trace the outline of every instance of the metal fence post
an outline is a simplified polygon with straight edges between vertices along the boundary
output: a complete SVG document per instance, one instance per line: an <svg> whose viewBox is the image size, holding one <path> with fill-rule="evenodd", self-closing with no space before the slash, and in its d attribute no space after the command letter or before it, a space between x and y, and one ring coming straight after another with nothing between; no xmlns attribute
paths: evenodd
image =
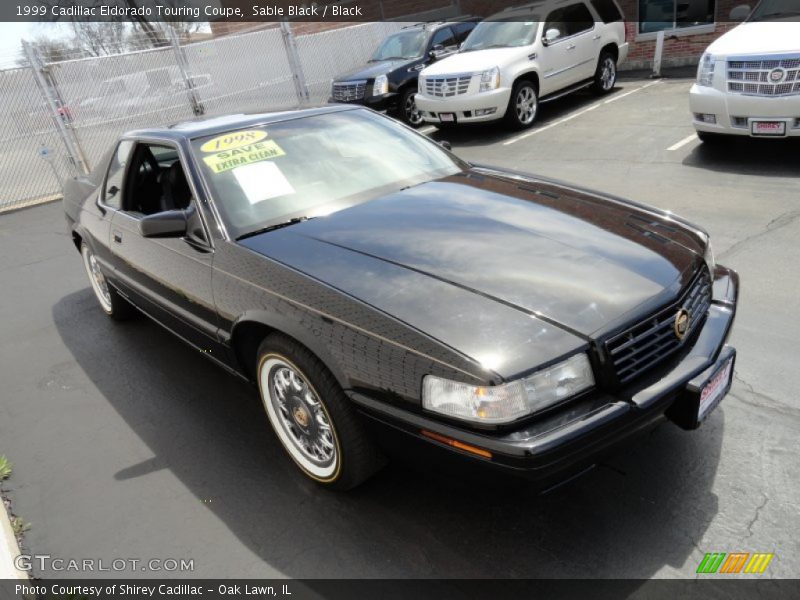
<svg viewBox="0 0 800 600"><path fill-rule="evenodd" d="M304 74L302 68L298 51L295 43L295 39L291 29L290 24L286 21L280 21L283 42L292 74L299 105L302 106L309 102L309 92Z"/></svg>
<svg viewBox="0 0 800 600"><path fill-rule="evenodd" d="M171 45L174 51L177 66L184 81L187 92L188 99L194 115L199 116L204 114L205 110L198 96L194 80L190 75L190 70L189 63L179 39L173 27L170 25L167 29Z"/></svg>
<svg viewBox="0 0 800 600"><path fill-rule="evenodd" d="M55 104L58 93L54 86L53 78L45 77L45 68L37 52L27 41L23 39L22 44L38 87L50 111L58 133L64 145L70 161L76 166L76 173L89 173L90 169L85 159L72 129L67 127L65 121L66 115L59 114L59 107Z"/></svg>

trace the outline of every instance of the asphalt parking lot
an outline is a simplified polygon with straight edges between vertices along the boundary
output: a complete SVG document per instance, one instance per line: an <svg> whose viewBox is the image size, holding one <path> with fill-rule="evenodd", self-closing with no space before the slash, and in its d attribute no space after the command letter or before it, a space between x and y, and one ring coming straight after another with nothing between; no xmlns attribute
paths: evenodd
<svg viewBox="0 0 800 600"><path fill-rule="evenodd" d="M739 351L733 390L700 430L689 433L667 423L625 448L585 476L543 497L522 482L488 487L426 471L424 465L395 463L353 493L326 493L298 477L269 429L256 393L147 320L112 324L97 307L77 254L67 238L59 203L0 216L0 374L4 389L0 410L0 451L15 463L14 477L6 484L16 513L32 525L24 538L27 551L65 558L182 558L194 560L193 573L146 573L156 577L488 577L661 578L692 577L705 552L773 552L775 557L762 577L797 577L800 560L800 400L798 295L797 265L800 261L800 162L797 144L745 140L718 148L704 148L692 134L688 113L689 79L626 79L614 94L601 100L583 93L543 107L537 127L521 135L478 127L446 134L456 153L469 160L520 169L607 191L677 212L710 230L718 261L740 271L742 283L739 312L732 339Z"/></svg>

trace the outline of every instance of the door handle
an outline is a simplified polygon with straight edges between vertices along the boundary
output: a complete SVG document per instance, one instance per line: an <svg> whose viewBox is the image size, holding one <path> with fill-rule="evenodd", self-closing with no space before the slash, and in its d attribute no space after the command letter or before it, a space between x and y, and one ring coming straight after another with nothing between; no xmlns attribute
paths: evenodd
<svg viewBox="0 0 800 600"><path fill-rule="evenodd" d="M574 44L567 46L567 50L574 50L576 47L576 45Z"/></svg>
<svg viewBox="0 0 800 600"><path fill-rule="evenodd" d="M121 232L117 231L113 231L113 241L116 243L122 243L122 236Z"/></svg>
<svg viewBox="0 0 800 600"><path fill-rule="evenodd" d="M601 39L601 35L598 34L593 37L593 40L599 40Z"/></svg>

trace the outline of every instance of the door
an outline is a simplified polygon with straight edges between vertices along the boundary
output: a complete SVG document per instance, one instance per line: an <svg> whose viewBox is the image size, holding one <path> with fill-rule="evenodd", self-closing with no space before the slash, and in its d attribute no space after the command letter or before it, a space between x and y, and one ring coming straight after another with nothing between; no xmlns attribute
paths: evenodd
<svg viewBox="0 0 800 600"><path fill-rule="evenodd" d="M111 246L117 276L127 295L142 309L202 351L226 363L228 357L218 338L218 325L211 284L213 248L199 208L193 197L193 189L187 180L177 147L167 143L139 143L134 150L125 184L122 209L113 216L111 227ZM144 237L139 229L142 218L168 210L184 211L187 223L186 231L178 236Z"/></svg>
<svg viewBox="0 0 800 600"><path fill-rule="evenodd" d="M448 26L442 28L435 32L431 39L430 45L428 51L435 53L437 60L454 53L458 50L458 43L455 35L451 28Z"/></svg>
<svg viewBox="0 0 800 600"><path fill-rule="evenodd" d="M544 38L548 31L554 30L559 33L556 37L545 44L542 49L542 63L545 65L541 95L546 95L563 89L590 77L595 71L597 57L593 55L593 34L595 30L595 24L589 10L584 3L580 2L554 9L546 18L542 34Z"/></svg>

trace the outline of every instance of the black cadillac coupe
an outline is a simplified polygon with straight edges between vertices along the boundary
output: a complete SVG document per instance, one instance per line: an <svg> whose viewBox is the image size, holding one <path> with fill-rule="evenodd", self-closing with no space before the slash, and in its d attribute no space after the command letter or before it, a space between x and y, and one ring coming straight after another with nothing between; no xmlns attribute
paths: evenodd
<svg viewBox="0 0 800 600"><path fill-rule="evenodd" d="M334 106L298 111L213 118L124 134L92 174L69 183L64 199L68 227L100 307L114 320L144 312L222 367L257 384L270 425L289 456L308 478L342 490L360 483L382 465L380 445L389 439L426 452L554 482L589 467L604 451L667 417L686 430L698 427L729 389L736 350L725 344L737 309L738 275L715 263L707 232L667 212L531 175L466 163L435 142L386 117L360 107Z"/></svg>

